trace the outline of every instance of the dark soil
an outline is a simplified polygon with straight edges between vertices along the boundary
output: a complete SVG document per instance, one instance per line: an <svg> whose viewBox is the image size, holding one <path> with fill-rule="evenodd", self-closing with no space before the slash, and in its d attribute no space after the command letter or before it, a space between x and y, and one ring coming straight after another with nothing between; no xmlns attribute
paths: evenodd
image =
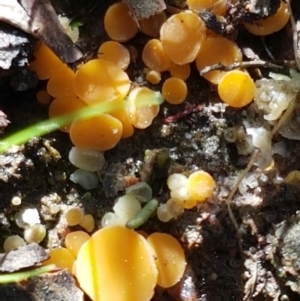
<svg viewBox="0 0 300 301"><path fill-rule="evenodd" d="M218 184L213 199L195 209L188 210L175 221L163 223L154 218L141 227L148 232L160 231L172 234L180 240L185 249L188 264L186 272L180 283L173 288L166 290L157 289L153 300L209 301L250 300L258 301L279 300L299 300L300 247L298 242L299 224L297 212L300 208L299 193L299 183L294 186L288 185L279 180L292 171L300 168L300 141L288 140L278 135L274 138L274 142L284 142L290 153L289 157L274 156L275 165L273 169L263 172L253 167L249 173L256 178L255 186L248 186L245 194L236 193L231 205L239 229L238 233L230 218L225 201L240 173L247 165L249 157L239 156L235 143L228 143L224 137L224 132L228 127L241 126L243 116L247 115L248 108L240 110L227 107L219 100L216 91L198 73L194 66L188 82L189 92L186 103L178 106L162 105L160 114L147 130L136 130L133 137L123 140L112 150L105 153L107 163L99 187L88 192L68 179L75 168L68 160L68 153L72 145L67 134L55 132L42 138L36 138L8 153L0 155L0 247L5 237L12 234L23 234L14 222L14 214L19 209L11 205L11 199L16 196L22 197L22 206L30 206L43 210L42 198L58 196L62 204L78 204L95 217L98 225L104 213L111 210L116 196L122 194L116 179L121 175L140 178L140 167L145 163L145 150L168 150L171 162L165 168L164 173L158 175L149 163L143 171L152 175L151 185L162 202L167 200L166 178L169 172L189 172L200 168L212 174ZM47 107L37 103L35 94L45 83L25 92L17 92L10 86L10 75L0 78L0 108L8 117L11 123L4 131L3 137L47 117ZM107 39L101 26L104 7L92 1L71 8L69 1L58 1L57 9L83 21L82 38L78 44L88 57L94 55L99 43ZM266 38L264 42L277 59L293 59L291 28L288 26L280 32ZM250 49L264 59L270 60L267 56L261 39L250 35L238 26L239 33L237 41L240 47ZM144 73L140 56L137 62L131 64L128 72L133 82ZM135 45L141 51L147 38L139 33L136 38L125 45ZM55 228L57 220L45 221L49 229ZM174 116L172 123L166 124L166 117ZM46 241L42 245L48 248L52 242ZM263 74L267 74L269 70L262 69ZM160 86L151 87L158 91ZM252 68L249 73L256 74Z"/></svg>

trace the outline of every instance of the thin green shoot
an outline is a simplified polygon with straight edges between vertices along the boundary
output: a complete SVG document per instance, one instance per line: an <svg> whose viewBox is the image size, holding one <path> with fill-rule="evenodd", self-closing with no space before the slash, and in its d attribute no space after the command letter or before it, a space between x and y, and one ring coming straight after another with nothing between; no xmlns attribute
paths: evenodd
<svg viewBox="0 0 300 301"><path fill-rule="evenodd" d="M12 146L24 144L34 138L43 136L59 129L60 128L69 124L75 119L86 119L94 117L100 114L104 114L119 110L124 109L126 105L126 101L121 101L116 103L114 102L107 102L92 106L88 106L74 112L66 114L53 118L39 122L15 133L5 138L0 141L0 153L8 151ZM159 105L164 101L160 93L157 93L155 97L148 98L144 97L139 103L140 106L148 105Z"/></svg>
<svg viewBox="0 0 300 301"><path fill-rule="evenodd" d="M3 284L17 282L23 281L29 278L41 275L42 274L48 273L56 270L57 268L55 264L51 264L49 265L40 267L35 269L19 272L14 273L2 274L0 276L0 284Z"/></svg>

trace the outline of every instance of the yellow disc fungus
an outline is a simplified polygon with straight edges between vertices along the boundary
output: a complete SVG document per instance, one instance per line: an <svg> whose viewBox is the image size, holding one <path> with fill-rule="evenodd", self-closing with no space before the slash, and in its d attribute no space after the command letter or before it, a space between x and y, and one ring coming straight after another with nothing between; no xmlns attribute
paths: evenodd
<svg viewBox="0 0 300 301"><path fill-rule="evenodd" d="M161 72L165 71L169 69L171 65L171 61L164 49L160 40L156 39L152 39L148 41L144 47L142 55L142 59L145 65L149 68L156 71Z"/></svg>
<svg viewBox="0 0 300 301"><path fill-rule="evenodd" d="M147 72L146 77L147 81L151 83L152 84L158 84L161 80L161 73L157 71L153 70L151 70Z"/></svg>
<svg viewBox="0 0 300 301"><path fill-rule="evenodd" d="M41 80L45 80L50 78L52 74L62 67L64 65L63 64L59 58L43 43L41 43L35 52L35 57L36 59L32 62L30 64L29 69L35 71L37 74L39 79Z"/></svg>
<svg viewBox="0 0 300 301"><path fill-rule="evenodd" d="M94 230L95 226L95 222L94 218L91 214L88 214L84 215L80 223L78 224L88 232L92 232Z"/></svg>
<svg viewBox="0 0 300 301"><path fill-rule="evenodd" d="M68 269L72 274L72 268L75 261L75 257L71 251L66 248L57 248L50 250L49 254L50 258L45 261L42 262L42 265L45 266L50 264L54 264L58 267L64 269L64 268Z"/></svg>
<svg viewBox="0 0 300 301"><path fill-rule="evenodd" d="M120 140L122 136L123 127L121 122L113 116L107 114L103 114L89 119L75 119L72 123L70 129L70 137L73 144L78 147L83 148L88 148L100 151L105 151L113 148Z"/></svg>
<svg viewBox="0 0 300 301"><path fill-rule="evenodd" d="M153 254L147 241L143 236L134 231L121 226L109 226L99 230L83 245L79 251L75 267L75 273L80 286L93 301L149 301L153 296L158 274Z"/></svg>
<svg viewBox="0 0 300 301"><path fill-rule="evenodd" d="M74 84L74 90L78 97L82 99L89 105L97 104L97 103L105 101L110 101L124 98L128 92L130 88L130 81L128 75L120 68L117 65L105 60L101 59L96 59L88 61L85 65L81 66L75 75Z"/></svg>
<svg viewBox="0 0 300 301"><path fill-rule="evenodd" d="M188 198L187 200L199 202L203 202L204 201L208 198L212 196L214 190L216 185L214 180L210 174L202 170L193 173L189 176L187 182Z"/></svg>
<svg viewBox="0 0 300 301"><path fill-rule="evenodd" d="M82 208L78 207L75 207L68 209L65 214L65 218L68 225L71 226L75 226L79 224L81 222L84 215Z"/></svg>
<svg viewBox="0 0 300 301"><path fill-rule="evenodd" d="M176 77L181 79L185 81L186 80L187 80L190 74L190 65L188 64L180 65L172 63L169 72L170 70L170 74L172 77Z"/></svg>
<svg viewBox="0 0 300 301"><path fill-rule="evenodd" d="M267 18L262 20L256 21L253 23L244 23L245 26L248 31L254 35L263 36L271 34L280 30L288 23L290 16L290 15L287 4L282 1L281 0L281 4L279 8L275 14Z"/></svg>
<svg viewBox="0 0 300 301"><path fill-rule="evenodd" d="M134 127L141 129L147 128L152 122L159 112L160 106L158 105L142 105L145 101L156 98L156 94L157 93L146 87L140 87L133 89L130 93L128 97L128 112L129 118Z"/></svg>
<svg viewBox="0 0 300 301"><path fill-rule="evenodd" d="M196 61L197 68L200 73L205 67L214 65L219 63L225 66L228 66L234 63L241 62L242 60L242 53L238 46L233 42L221 36L215 35L208 36L203 43L201 48L197 56ZM215 70L207 73L202 76L213 84L217 84L224 75L225 71Z"/></svg>
<svg viewBox="0 0 300 301"><path fill-rule="evenodd" d="M72 254L76 257L77 257L79 251L82 246L85 242L89 240L90 236L90 235L83 231L75 231L67 234L65 238L65 245L67 249L71 251Z"/></svg>
<svg viewBox="0 0 300 301"><path fill-rule="evenodd" d="M188 6L193 12L198 13L202 12L204 10L208 10L217 15L224 15L226 10L227 2L226 0L187 0L187 4Z"/></svg>
<svg viewBox="0 0 300 301"><path fill-rule="evenodd" d="M206 29L204 23L199 16L191 12L187 11L172 15L162 26L160 32L160 39L167 55L170 57L173 62L180 65L189 63L193 61L196 57L200 49L202 43L205 37L205 31Z"/></svg>
<svg viewBox="0 0 300 301"><path fill-rule="evenodd" d="M186 83L182 79L174 77L171 77L166 80L163 84L162 89L162 94L164 98L168 103L173 104L181 104L186 99L187 95L187 91L188 91Z"/></svg>
<svg viewBox="0 0 300 301"><path fill-rule="evenodd" d="M125 42L131 39L136 35L138 31L138 27L136 23L131 16L130 10L126 4L122 2L117 2L109 7L105 14L104 21L104 27L109 37L113 40L120 42Z"/></svg>
<svg viewBox="0 0 300 301"><path fill-rule="evenodd" d="M248 105L253 99L255 94L256 88L255 84L251 77L250 77L248 73L241 71L237 70L233 70L225 74L220 81L218 85L218 92L221 99L230 106L239 108Z"/></svg>
<svg viewBox="0 0 300 301"><path fill-rule="evenodd" d="M154 253L156 258L155 262L158 270L158 275L157 284L163 288L167 288L172 286L176 284L182 277L186 266L186 262L185 255L183 249L178 241L172 236L168 234L164 233L154 233L148 236L147 240Z"/></svg>
<svg viewBox="0 0 300 301"><path fill-rule="evenodd" d="M52 74L47 84L47 90L50 95L54 97L60 97L71 96L75 95L75 93L73 89L73 84L75 76L75 75L74 71L70 69L67 65L63 65L62 67Z"/></svg>
<svg viewBox="0 0 300 301"><path fill-rule="evenodd" d="M49 117L52 118L65 114L77 111L85 107L86 105L83 101L74 95L75 96L71 96L56 98L52 101L49 107ZM70 128L70 124L69 124L60 128L61 131L65 132L69 132Z"/></svg>
<svg viewBox="0 0 300 301"><path fill-rule="evenodd" d="M160 30L160 29L162 25L167 19L165 12L161 12L163 13L156 14L147 18L140 20L139 21L140 28L143 33L151 37L157 38L158 36L159 38Z"/></svg>
<svg viewBox="0 0 300 301"><path fill-rule="evenodd" d="M99 47L98 52L98 58L106 60L111 62L115 64L120 68L123 70L126 70L130 63L130 55L129 51L126 47L119 43L114 41L108 41L106 42L105 42Z"/></svg>

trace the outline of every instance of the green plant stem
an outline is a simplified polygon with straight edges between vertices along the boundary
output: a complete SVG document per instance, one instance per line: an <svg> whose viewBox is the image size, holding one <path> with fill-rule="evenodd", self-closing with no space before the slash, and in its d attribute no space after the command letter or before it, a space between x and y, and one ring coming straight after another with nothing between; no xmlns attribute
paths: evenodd
<svg viewBox="0 0 300 301"><path fill-rule="evenodd" d="M134 229L139 227L145 223L151 216L155 211L157 208L159 203L157 199L154 198L145 205L135 216L126 223L126 227L130 229Z"/></svg>
<svg viewBox="0 0 300 301"><path fill-rule="evenodd" d="M31 270L13 273L5 274L1 274L0 277L0 284L19 282L28 279L28 278L36 276L53 271L57 268L55 264L51 264L46 266L45 266Z"/></svg>
<svg viewBox="0 0 300 301"><path fill-rule="evenodd" d="M94 117L98 115L103 114L109 113L114 111L124 109L126 105L125 101L116 102L108 102L102 103L98 105L92 106L88 106L74 112L62 115L48 120L42 121L36 124L30 126L16 133L9 136L1 141L0 142L0 154L6 151L10 148L15 145L19 145L23 144L27 142L31 139L35 137L40 137L44 135L48 134L66 125L71 123L75 119L85 119ZM160 105L163 101L162 96L158 93L155 98L144 97L139 103L140 106L147 105Z"/></svg>

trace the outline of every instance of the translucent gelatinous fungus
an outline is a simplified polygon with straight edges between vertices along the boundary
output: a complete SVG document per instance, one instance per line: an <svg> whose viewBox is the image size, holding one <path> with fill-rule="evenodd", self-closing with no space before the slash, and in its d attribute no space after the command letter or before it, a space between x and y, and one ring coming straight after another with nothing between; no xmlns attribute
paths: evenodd
<svg viewBox="0 0 300 301"><path fill-rule="evenodd" d="M175 64L186 64L192 62L195 58L200 49L202 43L205 37L205 31L206 29L204 23L199 16L191 12L187 11L176 14L172 16L162 25L160 33L160 39L165 50L167 54Z"/></svg>
<svg viewBox="0 0 300 301"><path fill-rule="evenodd" d="M141 235L134 231L121 226L112 226L103 228L92 235L92 236L82 247L79 251L75 267L75 273L80 286L93 301L148 301L152 298L156 284L158 272L155 263L154 257L149 245L145 238Z"/></svg>
<svg viewBox="0 0 300 301"><path fill-rule="evenodd" d="M174 77L171 77L166 80L163 84L162 89L162 94L165 100L171 104L181 104L186 99L188 90L187 87L186 83L182 79Z"/></svg>
<svg viewBox="0 0 300 301"><path fill-rule="evenodd" d="M155 262L158 270L158 275L157 284L163 288L167 288L172 286L176 284L180 280L183 275L186 266L186 262L185 255L183 249L178 241L172 236L168 234L164 233L154 233L148 236L147 240L154 253L156 258Z"/></svg>
<svg viewBox="0 0 300 301"><path fill-rule="evenodd" d="M129 51L126 47L119 43L114 41L109 41L105 42L99 47L98 52L98 58L106 60L111 62L115 64L123 70L126 70L130 63L130 55Z"/></svg>
<svg viewBox="0 0 300 301"><path fill-rule="evenodd" d="M200 73L205 67L214 65L219 63L225 66L228 66L234 63L241 62L242 60L242 53L238 46L233 42L221 36L217 35L212 35L207 37L203 43L201 48L197 56L196 61L197 68ZM226 71L215 70L207 73L203 76L209 81L214 84L217 84L224 75ZM222 51L219 50L222 49Z"/></svg>
<svg viewBox="0 0 300 301"><path fill-rule="evenodd" d="M130 81L128 75L120 68L117 65L105 60L101 59L95 59L89 61L78 70L75 76L74 83L74 90L78 97L82 99L89 105L97 104L97 103L105 101L110 101L124 98L128 92L130 88Z"/></svg>
<svg viewBox="0 0 300 301"><path fill-rule="evenodd" d="M256 21L253 23L244 23L245 26L247 30L251 33L255 35L263 36L271 34L280 30L288 23L290 16L290 15L287 4L282 1L281 0L281 4L279 8L275 14L267 18L262 20Z"/></svg>
<svg viewBox="0 0 300 301"><path fill-rule="evenodd" d="M78 147L83 148L88 148L97 150L101 151L105 151L115 147L120 140L122 136L123 127L121 122L113 116L107 114L103 114L89 119L77 119L72 122L70 129L70 137L73 144Z"/></svg>
<svg viewBox="0 0 300 301"><path fill-rule="evenodd" d="M142 56L143 61L148 68L161 72L165 71L169 69L171 65L171 61L169 57L166 53L164 49L160 40L156 39L152 39L148 41L144 47L143 51Z"/></svg>
<svg viewBox="0 0 300 301"><path fill-rule="evenodd" d="M140 87L132 90L128 97L128 111L129 117L133 125L137 128L144 129L151 125L152 121L157 115L160 109L159 105L142 105L150 99L155 99L157 96L156 92L153 91L146 87Z"/></svg>
<svg viewBox="0 0 300 301"><path fill-rule="evenodd" d="M120 42L125 42L131 39L136 35L138 31L138 27L136 23L133 19L131 15L130 11L128 7L125 3L121 2L117 2L109 7L105 14L104 21L104 27L109 37L113 40Z"/></svg>
<svg viewBox="0 0 300 301"><path fill-rule="evenodd" d="M223 76L218 85L218 92L221 99L230 106L235 107L243 107L249 104L253 99L256 91L256 87L254 82L248 73L242 71L236 70L232 70L234 71L230 71Z"/></svg>

